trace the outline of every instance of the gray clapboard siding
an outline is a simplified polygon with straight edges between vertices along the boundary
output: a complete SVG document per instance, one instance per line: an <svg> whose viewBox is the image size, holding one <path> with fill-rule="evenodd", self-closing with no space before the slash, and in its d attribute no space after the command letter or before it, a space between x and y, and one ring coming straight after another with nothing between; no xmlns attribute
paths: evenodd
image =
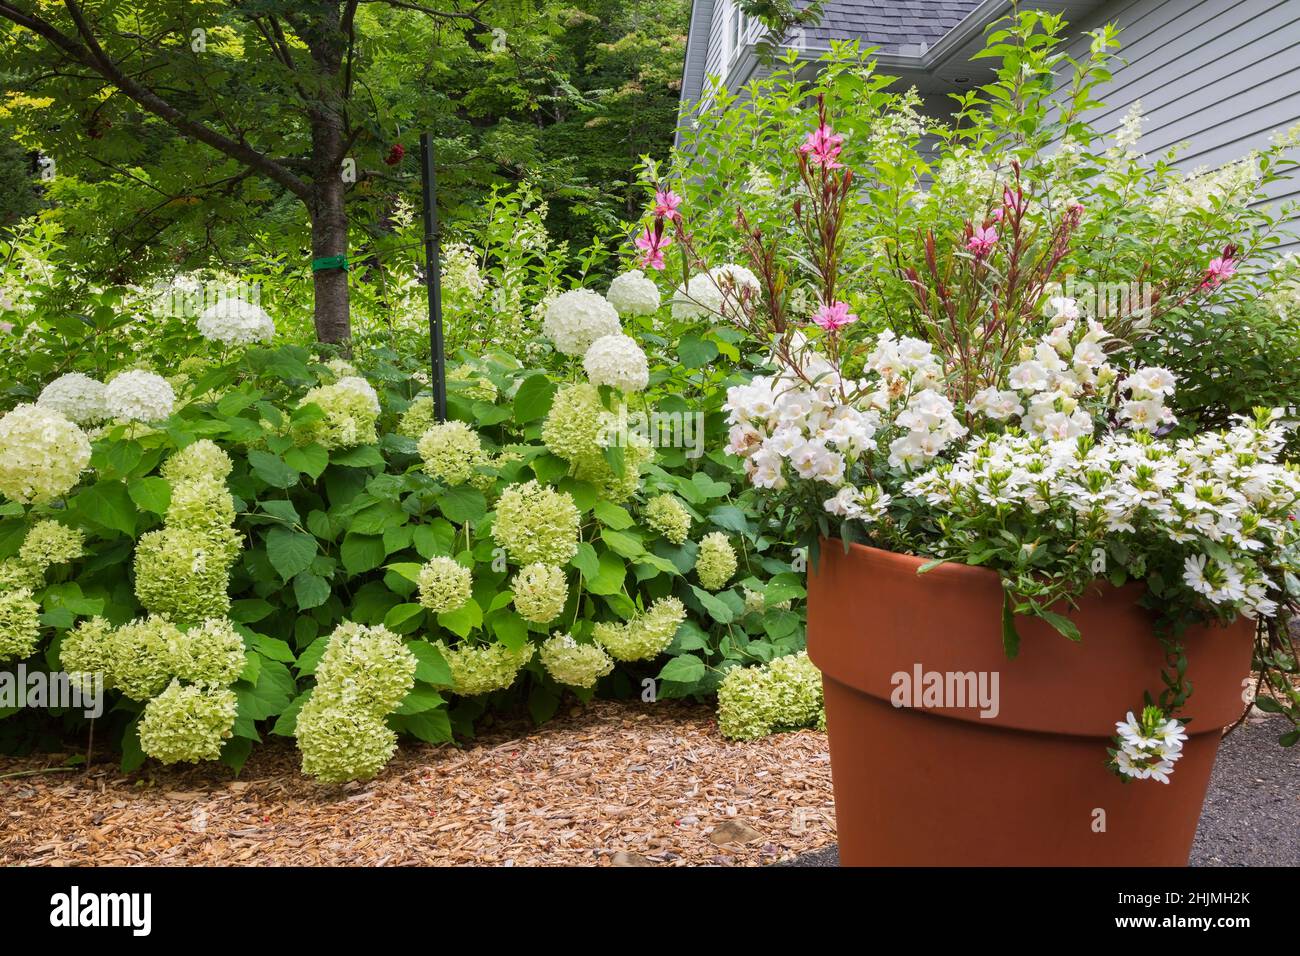
<svg viewBox="0 0 1300 956"><path fill-rule="evenodd" d="M1300 121L1300 2L1296 0L1111 0L1078 27L1089 30L1111 22L1120 27L1121 54L1113 69L1113 79L1097 93L1108 107L1092 118L1102 132L1114 132L1132 103L1141 99L1145 120L1139 149L1155 155L1185 142L1178 156L1178 167L1184 171L1220 166L1268 145L1271 137ZM1270 204L1289 198L1298 198L1296 180L1272 183L1266 192ZM1292 235L1279 237L1279 250L1296 248L1300 220L1293 220L1284 227ZM1086 50L1086 39L1071 44L1071 54L1082 55Z"/></svg>

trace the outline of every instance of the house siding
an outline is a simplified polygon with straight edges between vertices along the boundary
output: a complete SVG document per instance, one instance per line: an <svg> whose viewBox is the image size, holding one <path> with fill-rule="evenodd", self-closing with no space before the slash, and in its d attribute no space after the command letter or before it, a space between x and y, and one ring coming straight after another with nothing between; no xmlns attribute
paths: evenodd
<svg viewBox="0 0 1300 956"><path fill-rule="evenodd" d="M1099 89L1098 96L1108 107L1091 118L1102 132L1113 133L1133 102L1141 100L1145 122L1139 148L1152 155L1184 142L1176 164L1183 171L1221 166L1269 144L1270 137L1300 121L1300 3L1295 0L1111 0L1079 28L1092 29L1111 22L1120 28L1121 50L1110 82ZM1266 202L1275 207L1288 200L1300 200L1300 181L1290 179L1269 184ZM1283 224L1277 251L1300 251L1300 215ZM1086 54L1087 40L1072 43L1072 55Z"/></svg>

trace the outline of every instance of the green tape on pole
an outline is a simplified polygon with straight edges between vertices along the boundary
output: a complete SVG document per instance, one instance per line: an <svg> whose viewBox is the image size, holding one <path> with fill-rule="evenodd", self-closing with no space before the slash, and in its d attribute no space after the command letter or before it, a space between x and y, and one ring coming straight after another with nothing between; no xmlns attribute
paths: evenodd
<svg viewBox="0 0 1300 956"><path fill-rule="evenodd" d="M335 256L319 258L312 260L312 268L313 272L335 269L340 269L344 271L348 271L348 260L346 255Z"/></svg>

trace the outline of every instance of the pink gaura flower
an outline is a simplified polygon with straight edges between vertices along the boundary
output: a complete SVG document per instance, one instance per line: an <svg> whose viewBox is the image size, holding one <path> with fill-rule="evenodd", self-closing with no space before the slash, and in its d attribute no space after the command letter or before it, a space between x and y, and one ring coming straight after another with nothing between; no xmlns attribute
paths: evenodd
<svg viewBox="0 0 1300 956"><path fill-rule="evenodd" d="M1202 289L1214 288L1233 276L1237 270L1236 261L1230 256L1221 256L1213 259L1207 267L1204 279L1201 285Z"/></svg>
<svg viewBox="0 0 1300 956"><path fill-rule="evenodd" d="M841 328L856 322L859 318L854 314L849 312L847 303L837 301L831 304L822 304L813 317L813 321L819 326L829 332L835 333Z"/></svg>
<svg viewBox="0 0 1300 956"><path fill-rule="evenodd" d="M993 225L987 226L978 226L974 228L971 236L966 244L966 248L974 253L979 259L987 256L993 249L998 239L998 233Z"/></svg>
<svg viewBox="0 0 1300 956"><path fill-rule="evenodd" d="M672 220L676 220L680 218L679 208L682 202L682 197L670 190L659 189L655 194L655 204L653 212L656 217Z"/></svg>
<svg viewBox="0 0 1300 956"><path fill-rule="evenodd" d="M664 251L672 242L672 237L648 226L645 231L635 239L635 247L642 252L640 263L642 267L660 270L665 269Z"/></svg>
<svg viewBox="0 0 1300 956"><path fill-rule="evenodd" d="M822 121L815 130L809 133L806 140L799 148L799 152L809 157L812 162L822 165L826 169L834 169L843 168L843 164L838 161L843 142L843 136L833 132L826 123Z"/></svg>

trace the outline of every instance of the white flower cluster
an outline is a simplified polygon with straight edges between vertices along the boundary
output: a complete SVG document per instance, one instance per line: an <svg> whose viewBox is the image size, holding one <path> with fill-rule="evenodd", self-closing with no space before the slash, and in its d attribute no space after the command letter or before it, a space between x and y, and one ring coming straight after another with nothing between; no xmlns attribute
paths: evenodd
<svg viewBox="0 0 1300 956"><path fill-rule="evenodd" d="M222 298L204 310L197 318L197 329L205 339L228 346L236 346L269 341L274 337L275 329L274 323L269 314L257 305L232 296Z"/></svg>
<svg viewBox="0 0 1300 956"><path fill-rule="evenodd" d="M640 270L632 270L615 277L612 281L606 295L607 300L621 316L645 316L654 314L659 309L661 297L659 290L655 283Z"/></svg>
<svg viewBox="0 0 1300 956"><path fill-rule="evenodd" d="M951 464L937 467L907 482L904 493L950 515L980 516L1002 509L1039 517L1044 528L1068 520L1079 540L1122 541L1129 556L1125 570L1134 578L1145 578L1147 554L1173 545L1184 550L1184 584L1221 611L1268 617L1275 615L1280 584L1262 571L1257 556L1300 544L1300 531L1291 517L1300 505L1300 474L1277 462L1286 435L1274 416L1270 421L1245 421L1225 433L1207 433L1171 444L1160 442L1143 433L1109 435L1099 441L1052 442L1010 434L981 437ZM958 544L941 538L932 547L937 558L958 552Z"/></svg>
<svg viewBox="0 0 1300 956"><path fill-rule="evenodd" d="M80 428L58 413L35 404L22 404L0 418L0 497L22 503L44 503L63 496L73 489L89 464L92 451L90 443Z"/></svg>
<svg viewBox="0 0 1300 956"><path fill-rule="evenodd" d="M1119 747L1114 756L1117 769L1124 775L1137 779L1154 779L1167 785L1176 761L1182 756L1183 744L1188 738L1183 724L1175 719L1166 719L1158 708L1146 707L1140 720L1131 711L1126 714L1126 719L1116 723Z"/></svg>
<svg viewBox="0 0 1300 956"><path fill-rule="evenodd" d="M585 354L583 362L589 381L596 386L606 385L628 392L638 392L645 389L649 381L648 361L646 355L633 338L622 334L605 335L594 342Z"/></svg>
<svg viewBox="0 0 1300 956"><path fill-rule="evenodd" d="M96 424L107 417L104 399L105 385L99 381L79 372L71 372L60 376L46 385L37 398L37 405L55 411L77 425L84 426Z"/></svg>
<svg viewBox="0 0 1300 956"><path fill-rule="evenodd" d="M579 288L562 293L547 305L543 322L543 332L561 353L582 357L596 340L605 336L621 334L618 312L606 299L593 291Z"/></svg>
<svg viewBox="0 0 1300 956"><path fill-rule="evenodd" d="M142 370L132 370L121 373L109 381L104 391L104 401L109 417L128 422L156 423L171 416L175 403L175 394L171 385L162 377L154 373Z"/></svg>
<svg viewBox="0 0 1300 956"><path fill-rule="evenodd" d="M761 285L755 274L744 266L729 263L715 267L692 277L677 289L671 302L671 314L674 319L687 320L712 316L721 316L735 321L744 318L742 303L747 296L755 299L761 294Z"/></svg>

